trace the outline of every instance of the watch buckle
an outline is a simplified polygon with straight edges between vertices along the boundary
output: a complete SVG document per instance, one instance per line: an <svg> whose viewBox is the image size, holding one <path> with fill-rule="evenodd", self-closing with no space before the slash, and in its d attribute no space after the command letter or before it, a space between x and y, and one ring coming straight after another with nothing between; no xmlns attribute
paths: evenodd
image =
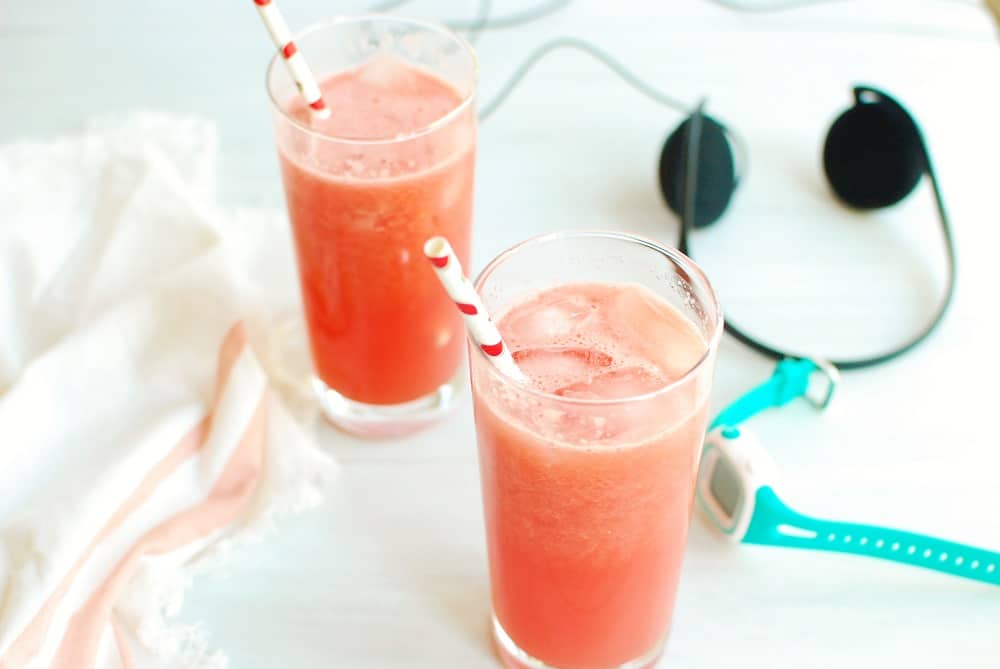
<svg viewBox="0 0 1000 669"><path fill-rule="evenodd" d="M810 375L809 385L805 395L806 399L818 410L824 410L831 404L836 388L840 381L840 372L833 364L823 358L810 358L809 360L817 367L816 371L820 373ZM815 379L819 379L819 383L814 383Z"/></svg>

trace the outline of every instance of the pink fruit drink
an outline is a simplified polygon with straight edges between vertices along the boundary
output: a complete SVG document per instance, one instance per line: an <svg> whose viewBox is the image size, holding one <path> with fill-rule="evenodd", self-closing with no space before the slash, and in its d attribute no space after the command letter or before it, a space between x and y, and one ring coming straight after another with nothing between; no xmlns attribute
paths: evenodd
<svg viewBox="0 0 1000 669"><path fill-rule="evenodd" d="M695 475L705 426L709 384L685 376L706 354L708 346L700 331L674 307L639 284L579 283L552 288L513 306L498 321L499 329L538 393L521 393L499 379L480 359L473 369L475 403L494 613L505 634L525 653L557 669L606 669L659 651L669 628L692 506ZM509 666L521 666L500 649Z"/></svg>
<svg viewBox="0 0 1000 669"><path fill-rule="evenodd" d="M463 100L455 89L436 76L391 57L383 56L320 81L324 99L332 113L327 120L314 119L299 96L289 100L286 108L290 115L322 135L346 141L326 142L303 133L278 142L287 204L292 225L312 355L317 376L329 387L352 400L372 404L397 404L430 394L454 375L461 360L464 337L461 318L420 255L424 240L434 235L446 235L464 264L469 260L475 149L475 121L471 104L432 133L425 130L457 108ZM386 143L351 144L350 140L385 139Z"/></svg>

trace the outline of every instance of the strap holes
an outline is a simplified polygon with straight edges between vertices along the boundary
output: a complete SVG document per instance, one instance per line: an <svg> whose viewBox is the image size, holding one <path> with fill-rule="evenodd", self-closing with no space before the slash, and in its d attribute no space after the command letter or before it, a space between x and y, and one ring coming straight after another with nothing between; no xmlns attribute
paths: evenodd
<svg viewBox="0 0 1000 669"><path fill-rule="evenodd" d="M894 542L891 547L892 552L893 551L898 551L900 547L900 543L898 542Z"/></svg>
<svg viewBox="0 0 1000 669"><path fill-rule="evenodd" d="M923 553L923 557L925 558L929 558L932 554L932 550L930 549L925 549Z"/></svg>
<svg viewBox="0 0 1000 669"><path fill-rule="evenodd" d="M944 562L948 560L948 553L944 552L942 552L939 557L939 561Z"/></svg>
<svg viewBox="0 0 1000 669"><path fill-rule="evenodd" d="M973 570L975 570L979 568L980 564L981 563L977 560L973 560L970 565Z"/></svg>
<svg viewBox="0 0 1000 669"><path fill-rule="evenodd" d="M836 534L832 533L831 533L827 535L827 540L832 542L836 540Z"/></svg>
<svg viewBox="0 0 1000 669"><path fill-rule="evenodd" d="M884 540L879 539L879 540L876 541L876 547L881 549L884 545L885 544Z"/></svg>
<svg viewBox="0 0 1000 669"><path fill-rule="evenodd" d="M964 558L960 556L955 558L955 561L954 561L956 565L961 566L964 562Z"/></svg>
<svg viewBox="0 0 1000 669"><path fill-rule="evenodd" d="M866 545L868 542L869 541L867 537L862 537L859 541L860 545Z"/></svg>
<svg viewBox="0 0 1000 669"><path fill-rule="evenodd" d="M916 551L916 546L912 545L910 545L907 550L908 555L914 555Z"/></svg>
<svg viewBox="0 0 1000 669"><path fill-rule="evenodd" d="M990 573L994 572L996 568L996 564L991 564L989 565L988 565L986 570L989 574Z"/></svg>
<svg viewBox="0 0 1000 669"><path fill-rule="evenodd" d="M844 542L849 544L852 540L852 536L850 535L846 535L844 538Z"/></svg>

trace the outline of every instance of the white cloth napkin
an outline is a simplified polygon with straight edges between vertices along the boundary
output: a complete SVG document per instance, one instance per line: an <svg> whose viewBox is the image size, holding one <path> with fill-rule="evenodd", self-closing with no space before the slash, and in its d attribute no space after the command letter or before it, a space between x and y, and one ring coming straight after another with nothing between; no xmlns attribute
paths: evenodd
<svg viewBox="0 0 1000 669"><path fill-rule="evenodd" d="M225 661L193 641L190 631L168 622L194 567L216 562L219 555L268 526L275 514L314 505L334 465L309 439L271 389L252 335L289 295L291 264L279 216L224 212L213 204L216 142L211 124L147 113L97 121L80 135L49 142L20 142L0 148L0 669L36 668L210 667Z"/></svg>

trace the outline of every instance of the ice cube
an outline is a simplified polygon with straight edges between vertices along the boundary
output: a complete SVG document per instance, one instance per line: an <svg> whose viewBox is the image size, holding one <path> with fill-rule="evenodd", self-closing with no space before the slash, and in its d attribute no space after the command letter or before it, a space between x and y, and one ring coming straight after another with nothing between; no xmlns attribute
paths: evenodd
<svg viewBox="0 0 1000 669"><path fill-rule="evenodd" d="M655 391L665 385L666 379L663 375L651 370L641 367L624 367L603 372L586 381L573 384L559 389L554 393L568 398L589 399L619 399L636 396Z"/></svg>
<svg viewBox="0 0 1000 669"><path fill-rule="evenodd" d="M637 352L673 378L679 377L696 364L706 350L704 340L688 317L648 290L637 285L622 286L608 300L608 321L618 328L622 337L635 344Z"/></svg>
<svg viewBox="0 0 1000 669"><path fill-rule="evenodd" d="M540 389L550 391L576 383L584 383L612 365L614 361L610 355L597 350L568 347L538 347L516 350L513 354L514 359L523 372L529 376Z"/></svg>
<svg viewBox="0 0 1000 669"><path fill-rule="evenodd" d="M503 322L505 338L518 345L551 345L580 331L596 313L595 305L584 296L567 296L521 309Z"/></svg>

